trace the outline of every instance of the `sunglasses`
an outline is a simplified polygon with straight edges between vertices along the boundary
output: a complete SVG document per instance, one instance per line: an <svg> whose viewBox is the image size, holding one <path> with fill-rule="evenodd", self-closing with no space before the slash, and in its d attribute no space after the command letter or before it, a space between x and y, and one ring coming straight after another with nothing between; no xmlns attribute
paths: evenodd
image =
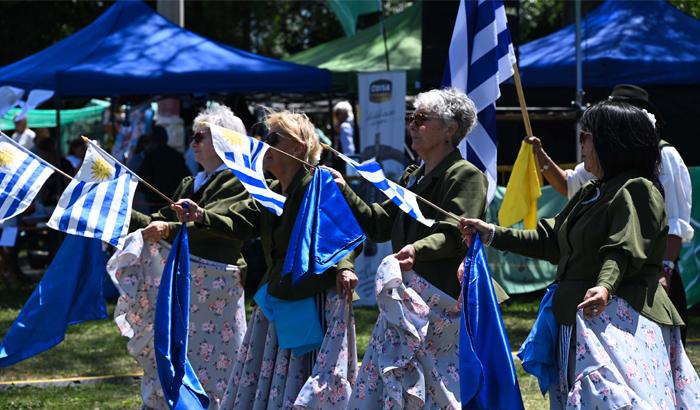
<svg viewBox="0 0 700 410"><path fill-rule="evenodd" d="M192 140L194 143L201 144L203 141L207 136L206 132L204 131L199 131L192 135Z"/></svg>
<svg viewBox="0 0 700 410"><path fill-rule="evenodd" d="M418 127L422 126L425 123L431 119L438 119L442 117L431 115L427 115L423 113L419 112L417 113L407 114L405 118L407 127L412 122Z"/></svg>
<svg viewBox="0 0 700 410"><path fill-rule="evenodd" d="M278 142L279 143L280 139L287 139L289 140L290 138L279 133L278 132L272 131L273 132L269 132L264 138L263 141L267 144L271 146L275 146Z"/></svg>
<svg viewBox="0 0 700 410"><path fill-rule="evenodd" d="M585 141L588 137L592 137L592 133L584 131L581 131L579 134L579 143L583 145L584 139Z"/></svg>

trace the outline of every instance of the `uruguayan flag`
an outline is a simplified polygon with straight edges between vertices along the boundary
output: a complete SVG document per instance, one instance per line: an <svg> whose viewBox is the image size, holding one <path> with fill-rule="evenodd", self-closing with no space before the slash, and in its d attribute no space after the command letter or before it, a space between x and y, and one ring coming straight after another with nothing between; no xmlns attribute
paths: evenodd
<svg viewBox="0 0 700 410"><path fill-rule="evenodd" d="M451 86L462 90L474 101L478 114L478 121L473 131L460 144L459 148L463 156L486 174L489 182L488 195L489 202L495 193L497 177L496 101L500 96L499 84L513 76L513 65L516 61L507 22L503 0L461 0L450 45L448 62L443 81L443 86Z"/></svg>
<svg viewBox="0 0 700 410"><path fill-rule="evenodd" d="M13 217L24 211L30 204L47 179L55 170L39 159L36 155L25 149L3 133L0 137L0 223Z"/></svg>
<svg viewBox="0 0 700 410"><path fill-rule="evenodd" d="M269 189L265 181L263 169L263 158L269 146L262 142L231 130L209 123L204 123L210 128L213 144L216 152L226 165L238 178L252 197L258 201L269 210L277 215L281 215L284 207L285 197Z"/></svg>
<svg viewBox="0 0 700 410"><path fill-rule="evenodd" d="M402 210L413 218L427 226L432 226L435 222L434 220L425 218L419 208L416 195L411 191L402 187L386 178L380 165L373 159L359 163L346 156L338 152L336 154L346 162L356 169L358 173L378 188Z"/></svg>
<svg viewBox="0 0 700 410"><path fill-rule="evenodd" d="M101 239L101 240L121 249L128 231L134 194L138 183L137 177L118 163L110 156L90 142L83 162L74 179L68 186L61 196L59 202L48 223L50 227L70 234Z"/></svg>

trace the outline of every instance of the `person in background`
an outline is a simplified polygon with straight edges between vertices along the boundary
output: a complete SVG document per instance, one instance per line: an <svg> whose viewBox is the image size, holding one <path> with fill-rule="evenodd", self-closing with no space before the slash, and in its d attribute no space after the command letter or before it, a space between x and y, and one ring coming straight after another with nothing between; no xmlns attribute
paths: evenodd
<svg viewBox="0 0 700 410"><path fill-rule="evenodd" d="M688 169L678 151L669 143L661 139L659 145L661 158L659 168L659 180L662 185L669 230L666 240L666 249L663 262L663 268L659 281L669 295L674 305L686 323L688 319L687 301L678 263L682 244L691 241L695 233L690 223L692 201L692 186ZM541 141L535 136L527 141L532 143L543 175L556 191L570 199L588 181L595 179L595 176L586 170L583 163L578 164L573 170L562 170L544 151ZM662 132L662 122L658 111L649 100L647 91L634 85L622 84L614 87L608 99L612 101L622 101L631 104L644 111L655 127L658 135ZM681 332L684 345L686 340L687 328L684 327Z"/></svg>
<svg viewBox="0 0 700 410"><path fill-rule="evenodd" d="M139 176L152 185L162 193L168 197L172 197L183 178L190 175L189 170L186 165L182 154L167 144L168 140L167 132L165 128L159 125L154 125L152 131L142 165L139 171ZM149 204L150 208L154 211L165 205L163 198L151 190L140 187L143 191L146 200Z"/></svg>
<svg viewBox="0 0 700 410"><path fill-rule="evenodd" d="M85 141L81 138L77 138L69 142L69 153L66 158L71 164L75 170L75 173L79 169L83 161L87 149L87 145Z"/></svg>
<svg viewBox="0 0 700 410"><path fill-rule="evenodd" d="M347 101L340 101L334 105L333 110L334 123L338 134L338 146L341 153L350 156L356 154L354 139L354 118L351 104Z"/></svg>
<svg viewBox="0 0 700 410"><path fill-rule="evenodd" d="M36 136L35 132L27 126L27 120L26 116L18 120L16 116L14 121L15 127L15 131L12 135L12 139L24 147L32 151L35 145L34 140Z"/></svg>
<svg viewBox="0 0 700 410"><path fill-rule="evenodd" d="M495 226L478 219L461 219L460 228L466 241L470 241L473 234L478 233L486 246L548 261L558 266L550 313L558 326L558 337L548 354L557 362L558 378L549 388L551 408L696 408L700 400L700 381L682 346L680 331L683 321L657 280L661 269L668 228L658 176L660 154L655 128L642 110L624 102L604 101L590 107L581 118L580 145L585 168L596 180L585 184L558 215L551 219L541 219L534 231Z"/></svg>

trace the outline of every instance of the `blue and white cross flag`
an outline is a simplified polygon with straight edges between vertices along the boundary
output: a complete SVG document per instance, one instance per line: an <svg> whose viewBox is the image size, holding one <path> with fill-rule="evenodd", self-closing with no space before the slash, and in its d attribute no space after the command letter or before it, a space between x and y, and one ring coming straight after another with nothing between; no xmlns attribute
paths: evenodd
<svg viewBox="0 0 700 410"><path fill-rule="evenodd" d="M387 179L379 163L372 159L366 161L362 163L357 162L337 151L337 155L356 170L361 176L373 184L398 206L403 211L419 222L429 227L433 225L435 221L424 217L418 205L416 194L409 190Z"/></svg>
<svg viewBox="0 0 700 410"><path fill-rule="evenodd" d="M45 182L54 171L52 167L39 158L33 153L23 147L7 136L3 132L0 136L0 222L10 219L24 211L31 203Z"/></svg>
<svg viewBox="0 0 700 410"><path fill-rule="evenodd" d="M449 49L449 55L442 86L452 86L465 92L476 105L478 121L473 131L460 142L459 148L463 157L485 173L489 182L488 198L490 202L495 193L497 177L496 101L500 96L499 85L513 75L516 60L507 23L505 8L502 0L461 0Z"/></svg>
<svg viewBox="0 0 700 410"><path fill-rule="evenodd" d="M250 195L258 201L269 210L278 216L282 214L285 200L284 196L269 189L265 180L263 168L263 159L269 145L240 133L206 122L204 124L209 127L212 137L212 141L216 152L230 170L236 175Z"/></svg>
<svg viewBox="0 0 700 410"><path fill-rule="evenodd" d="M101 149L90 142L84 159L76 175L61 196L48 224L51 228L71 234L99 239L121 249L128 231L132 209L132 202L139 178Z"/></svg>

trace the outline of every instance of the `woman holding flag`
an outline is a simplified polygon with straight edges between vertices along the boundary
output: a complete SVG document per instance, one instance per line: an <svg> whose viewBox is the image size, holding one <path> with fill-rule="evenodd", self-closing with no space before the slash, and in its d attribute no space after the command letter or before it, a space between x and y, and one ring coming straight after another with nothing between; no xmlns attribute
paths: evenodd
<svg viewBox="0 0 700 410"><path fill-rule="evenodd" d="M198 225L222 238L248 239L260 236L268 269L255 296L256 306L250 319L221 407L228 409L309 407L314 408L344 408L350 395L356 372L356 355L354 323L350 306L352 291L357 282L353 269L352 252L327 270L310 275L297 283L292 281L292 275L285 271L288 254L295 251L290 245L296 232L295 220L300 219L307 191L316 175L323 171L315 167L320 157L321 148L314 126L304 113L272 112L265 118L269 132L265 139L263 167L277 179L269 185L270 196L254 195L264 189L264 181L243 181L251 184L253 199L240 202L223 211L213 212L189 200L180 200L173 206L182 221L196 221ZM260 142L241 135L233 135L224 131L233 145L254 147L257 154ZM252 155L243 162L256 164L256 157ZM271 208L273 202L284 207ZM335 187L328 175L329 184ZM273 199L281 195L281 201Z"/></svg>
<svg viewBox="0 0 700 410"><path fill-rule="evenodd" d="M559 328L548 339L546 331L532 332L532 346L526 343L520 352L526 370L530 361L544 371L536 371L542 391L549 387L551 408L697 408L700 404L700 381L685 352L680 337L681 318L657 280L661 270L668 228L658 176L659 153L658 138L653 125L642 110L624 102L604 101L589 108L582 117L580 140L585 169L596 176L597 181L586 183L556 218L540 220L535 230L520 230L495 226L476 219L463 219L459 225L466 240L478 231L484 243L494 247L558 264L556 280L543 300L536 324L554 322ZM549 346L538 354L529 354L544 346Z"/></svg>
<svg viewBox="0 0 700 410"><path fill-rule="evenodd" d="M386 314L380 315L367 350L349 408L354 409L371 409L392 406L418 408L460 408L460 393L458 369L458 343L460 308L457 302L461 287L456 274L468 249L460 236L456 221L432 221L422 217L422 223L403 212L390 199L380 204L367 204L352 191L337 172L335 177L361 226L370 239L377 242L391 240L394 254L384 260L377 274L377 298L381 311L391 311L392 298L383 287L392 282L403 282L398 291L412 301L408 310L416 310L407 316L394 319ZM423 165L408 167L399 183L444 210L457 216L483 218L486 210L487 182L485 175L469 162L463 160L457 146L476 123L476 109L473 102L462 92L453 88L426 92L416 95L415 112L406 120L413 147L423 161ZM442 214L425 207L426 218L445 218ZM407 328L395 324L411 322Z"/></svg>
<svg viewBox="0 0 700 410"><path fill-rule="evenodd" d="M188 342L188 357L214 408L223 397L231 372L231 367L246 330L244 299L244 279L246 263L241 254L242 241L231 237L222 238L190 222L188 229L191 260L190 336ZM167 408L159 383L153 348L153 325L157 295L164 262L170 249L160 241L172 242L179 229L180 223L175 212L169 207L165 207L150 216L132 210L129 230L141 232L130 235L125 251L121 251L112 259L117 265L116 275L122 292L115 313L115 318L124 335L131 334L128 349L144 369L142 384L142 399L147 408ZM214 104L195 117L193 128L194 134L191 145L195 158L203 170L193 177L184 177L173 198L194 198L206 209L213 212L223 212L234 204L250 197L236 176L228 170L214 150L211 133L205 122L229 128L245 134L243 122L226 106Z"/></svg>

